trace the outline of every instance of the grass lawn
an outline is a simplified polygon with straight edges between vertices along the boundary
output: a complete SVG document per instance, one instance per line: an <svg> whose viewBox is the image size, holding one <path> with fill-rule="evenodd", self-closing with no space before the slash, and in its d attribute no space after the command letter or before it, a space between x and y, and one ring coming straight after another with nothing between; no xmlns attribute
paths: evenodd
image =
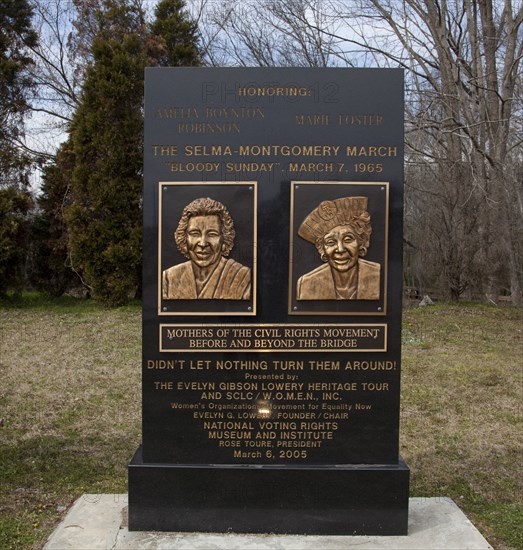
<svg viewBox="0 0 523 550"><path fill-rule="evenodd" d="M0 548L40 548L69 505L83 493L127 493L127 464L140 441L140 381L141 314L140 305L108 310L93 302L70 299L48 300L38 296L30 296L18 301L0 302L0 371L2 379L0 394ZM458 504L497 550L523 548L523 452L522 311L514 308L444 304L405 311L402 392L401 451L411 469L411 496L449 496Z"/></svg>
<svg viewBox="0 0 523 550"><path fill-rule="evenodd" d="M523 319L521 310L473 304L454 305L444 304L406 311L404 316L403 337L401 451L411 469L411 496L449 496L463 509L495 549L523 549Z"/></svg>

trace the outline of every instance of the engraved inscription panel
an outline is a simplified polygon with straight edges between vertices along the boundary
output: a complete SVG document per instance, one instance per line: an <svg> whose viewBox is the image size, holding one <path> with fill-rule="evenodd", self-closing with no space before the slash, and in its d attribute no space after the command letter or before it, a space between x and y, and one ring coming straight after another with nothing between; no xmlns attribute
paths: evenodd
<svg viewBox="0 0 523 550"><path fill-rule="evenodd" d="M144 203L143 366L143 460L147 463L290 466L397 463L399 419L403 178L403 82L400 70L205 68L151 68L146 71Z"/></svg>

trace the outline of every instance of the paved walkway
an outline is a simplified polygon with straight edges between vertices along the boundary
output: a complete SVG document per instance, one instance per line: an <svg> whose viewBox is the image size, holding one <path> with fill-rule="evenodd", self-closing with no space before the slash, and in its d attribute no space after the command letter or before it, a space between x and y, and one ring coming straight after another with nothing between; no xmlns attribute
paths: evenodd
<svg viewBox="0 0 523 550"><path fill-rule="evenodd" d="M71 548L77 550L232 550L347 550L351 549L366 550L492 550L492 548L452 500L446 497L426 498L411 498L409 502L409 535L396 537L356 536L249 535L235 534L187 533L129 532L127 528L127 495L85 494L76 501L64 519L49 538L44 550L63 550Z"/></svg>

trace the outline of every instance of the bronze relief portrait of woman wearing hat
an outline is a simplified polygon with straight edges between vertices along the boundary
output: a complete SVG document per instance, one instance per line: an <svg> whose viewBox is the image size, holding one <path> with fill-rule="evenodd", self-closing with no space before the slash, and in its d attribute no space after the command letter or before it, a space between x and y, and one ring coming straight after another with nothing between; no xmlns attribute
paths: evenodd
<svg viewBox="0 0 523 550"><path fill-rule="evenodd" d="M368 197L346 197L322 202L302 223L298 231L298 236L315 245L324 264L299 278L297 283L296 300L378 300L380 296L380 264L363 259L369 248L372 229L370 216L367 210Z"/></svg>
<svg viewBox="0 0 523 550"><path fill-rule="evenodd" d="M389 187L388 182L370 182L296 181L291 183L291 214L288 313L292 315L312 315L316 314L335 315L386 315L387 295L387 270Z"/></svg>

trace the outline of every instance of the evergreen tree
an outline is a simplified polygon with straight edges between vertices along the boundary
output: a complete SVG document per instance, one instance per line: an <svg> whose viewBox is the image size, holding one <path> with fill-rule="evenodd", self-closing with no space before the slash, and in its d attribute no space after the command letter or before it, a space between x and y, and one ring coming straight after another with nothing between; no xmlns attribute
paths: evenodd
<svg viewBox="0 0 523 550"><path fill-rule="evenodd" d="M198 33L197 24L191 20L185 10L185 0L161 0L155 10L155 20L151 26L151 37L156 46L156 58L159 66L201 66L201 58L197 47Z"/></svg>
<svg viewBox="0 0 523 550"><path fill-rule="evenodd" d="M22 290L25 276L25 263L30 224L28 214L32 205L32 198L28 192L21 191L15 187L6 187L0 190L0 295L4 294L10 288L18 291Z"/></svg>
<svg viewBox="0 0 523 550"><path fill-rule="evenodd" d="M64 211L70 202L70 188L74 163L74 156L69 140L59 148L53 163L45 167L42 178L41 193L37 199L38 207L38 212L33 221L31 236L31 242L32 248L30 282L36 288L57 296L61 295L80 281L71 268L68 251L67 240L67 230L64 218Z"/></svg>
<svg viewBox="0 0 523 550"><path fill-rule="evenodd" d="M0 0L0 292L4 293L10 286L20 290L23 284L27 237L29 222L28 213L33 202L28 191L28 171L29 159L20 153L17 141L23 137L23 127L24 115L27 110L27 93L32 84L26 68L33 62L27 54L27 46L36 45L37 37L31 26L32 10L27 0Z"/></svg>
<svg viewBox="0 0 523 550"><path fill-rule="evenodd" d="M142 113L144 68L146 64L144 15L138 7L128 5L122 0L109 0L99 14L100 28L93 42L93 64L87 71L80 105L73 118L71 136L76 161L72 179L72 204L66 209L72 265L82 273L93 294L110 304L121 304L141 291L141 210L143 123Z"/></svg>
<svg viewBox="0 0 523 550"><path fill-rule="evenodd" d="M71 182L71 203L66 209L65 216L69 237L70 260L72 265L82 276L94 295L111 304L120 304L141 293L141 239L142 231L141 208L143 134L143 78L145 66L162 64L181 65L199 65L199 57L196 46L196 26L185 17L183 1L175 0L164 0L158 8L155 23L148 29L141 9L127 0L107 0L101 4L95 15L96 24L91 25L96 31L92 44L92 65L87 69L81 101L71 124L71 138L75 159Z"/></svg>
<svg viewBox="0 0 523 550"><path fill-rule="evenodd" d="M6 176L16 169L19 158L15 144L15 140L22 134L23 126L23 116L27 110L27 92L32 83L27 71L28 67L32 64L32 60L27 53L27 46L34 46L37 41L37 37L31 26L32 10L27 0L0 0L0 169L0 175L4 184Z"/></svg>

